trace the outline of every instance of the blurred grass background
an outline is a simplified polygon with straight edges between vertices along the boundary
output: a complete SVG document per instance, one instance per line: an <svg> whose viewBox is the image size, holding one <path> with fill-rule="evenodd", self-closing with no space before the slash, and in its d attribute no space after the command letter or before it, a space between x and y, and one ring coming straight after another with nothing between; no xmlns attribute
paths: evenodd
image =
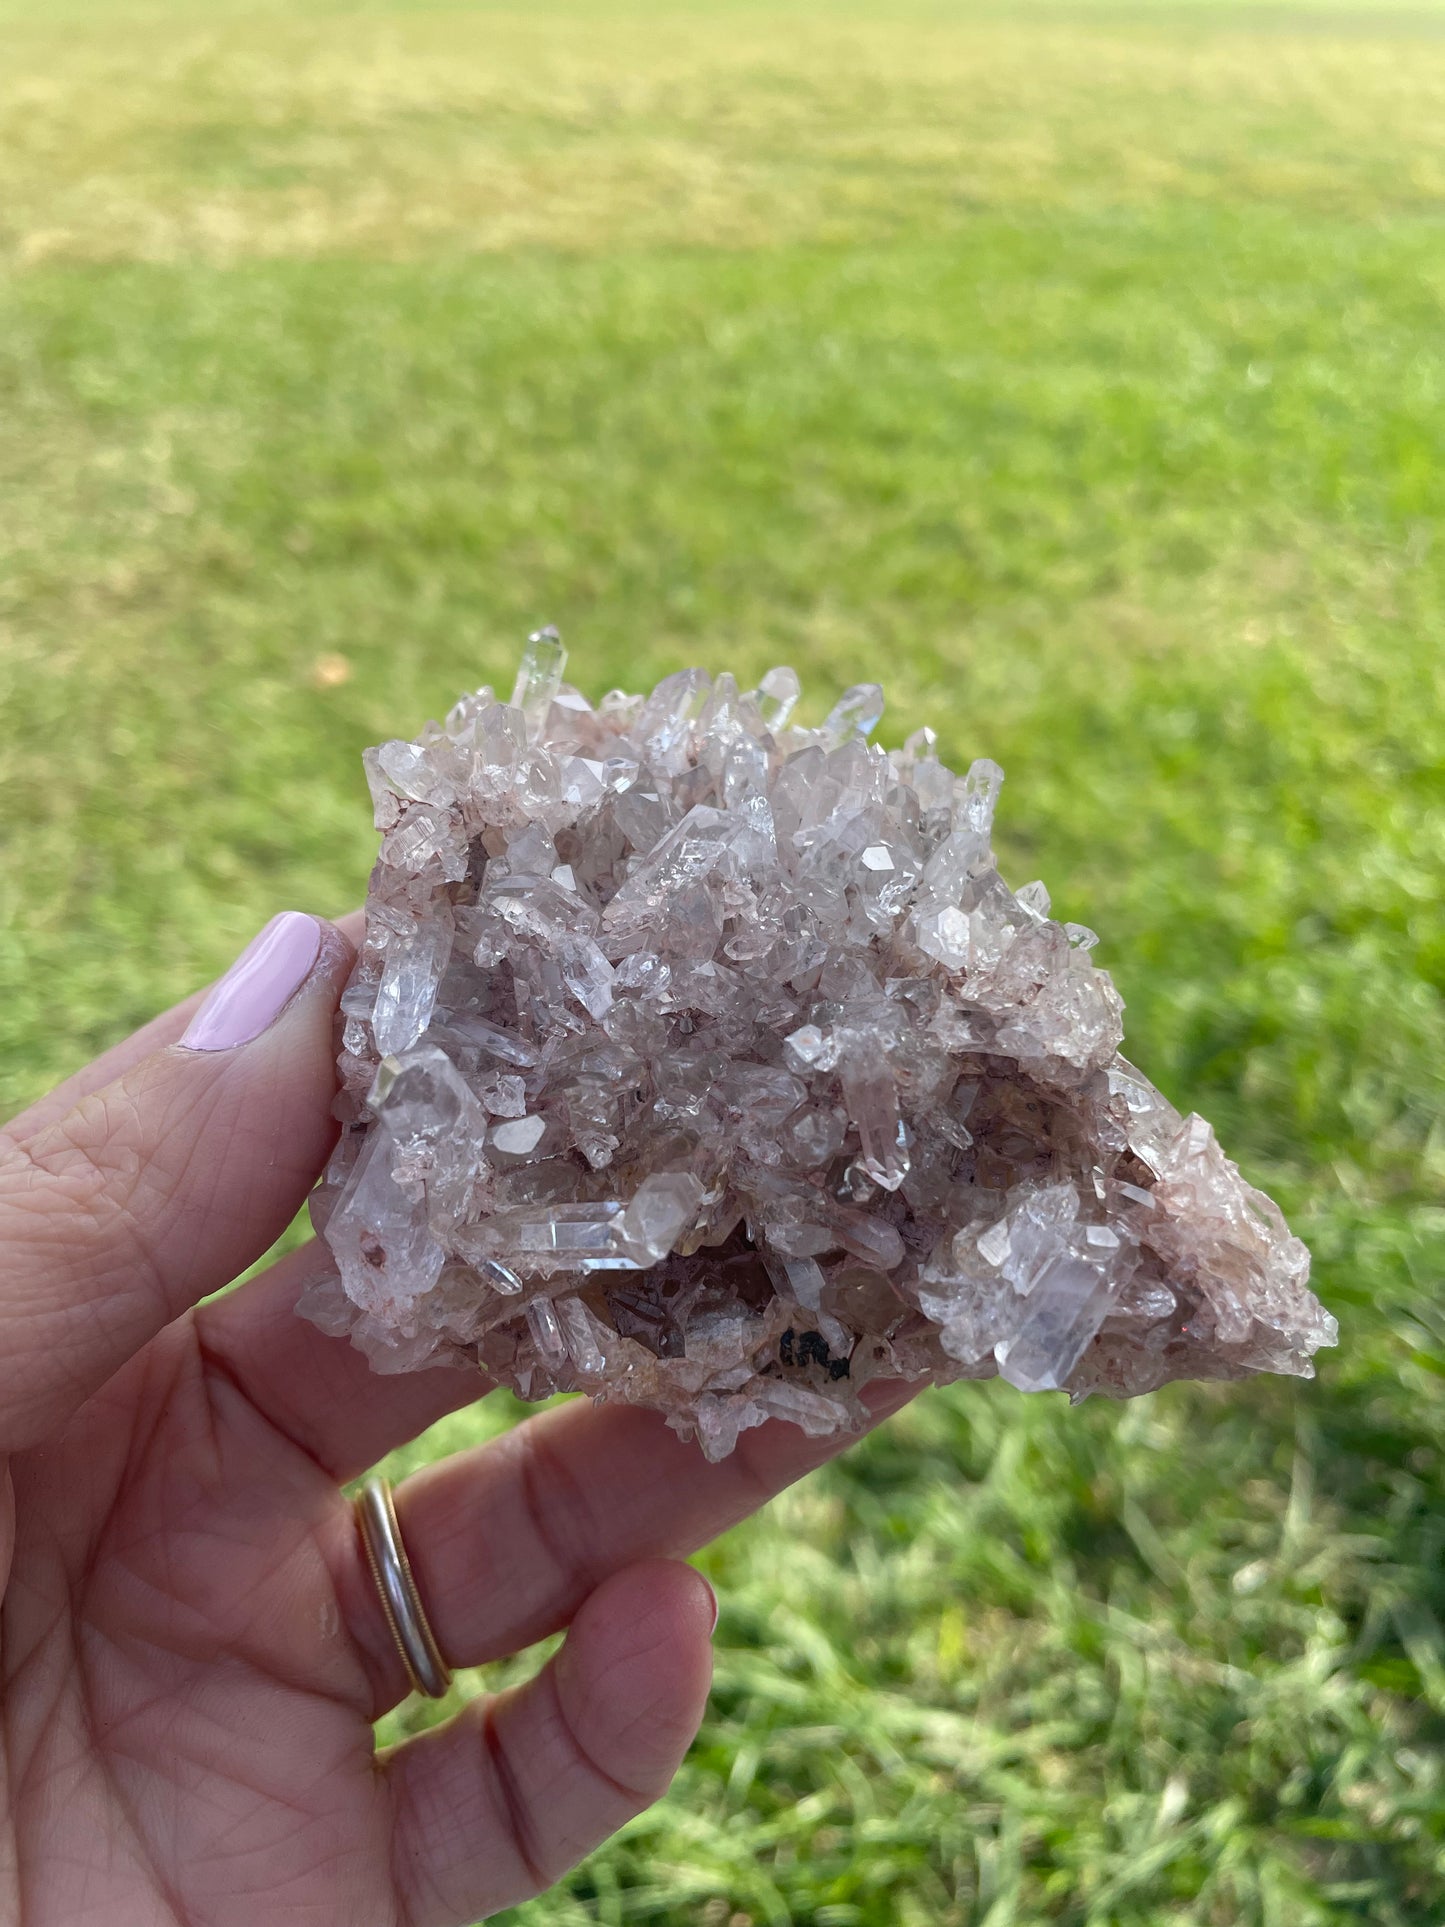
<svg viewBox="0 0 1445 1927"><path fill-rule="evenodd" d="M1157 1927L1436 1927L1445 1915L1445 1124L1445 702L1445 10L1288 4L948 5L918 0L493 5L195 0L0 0L0 1096L9 1110L221 966L276 906L339 912L360 898L373 847L358 752L509 671L525 629L555 619L592 694L698 659L744 675L793 660L821 711L838 685L877 672L891 694L884 741L932 720L951 756L1004 762L1001 851L1011 881L1042 873L1062 914L1095 925L1128 1006L1129 1050L1179 1104L1201 1108L1310 1241L1344 1337L1315 1384L1171 1389L1119 1410L972 1386L937 1395L704 1558L723 1600L710 1720L670 1800L512 1923L553 1927ZM403 1463L514 1421L492 1403L437 1428Z"/></svg>

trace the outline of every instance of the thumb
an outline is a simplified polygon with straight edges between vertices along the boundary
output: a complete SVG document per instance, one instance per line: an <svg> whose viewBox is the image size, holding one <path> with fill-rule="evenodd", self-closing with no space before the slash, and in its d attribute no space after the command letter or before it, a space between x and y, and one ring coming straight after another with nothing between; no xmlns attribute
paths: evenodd
<svg viewBox="0 0 1445 1927"><path fill-rule="evenodd" d="M32 1444L68 1415L159 1329L196 1301L231 1281L284 1231L314 1181L335 1138L333 1017L353 951L335 927L297 911L274 918L208 994L177 1042L143 1057L60 1116L28 1129L23 1116L0 1139L0 1454Z"/></svg>

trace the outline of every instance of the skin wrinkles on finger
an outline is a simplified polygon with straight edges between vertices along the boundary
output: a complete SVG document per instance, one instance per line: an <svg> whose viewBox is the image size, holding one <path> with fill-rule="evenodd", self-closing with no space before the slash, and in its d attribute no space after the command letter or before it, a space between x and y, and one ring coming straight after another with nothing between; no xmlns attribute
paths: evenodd
<svg viewBox="0 0 1445 1927"><path fill-rule="evenodd" d="M0 1155L22 1138L35 1135L94 1092L119 1079L147 1057L177 1043L213 985L202 986L76 1071L9 1121L0 1124ZM346 951L346 963L364 935L365 913L357 909L323 927L322 948L308 980L295 994L302 995L332 968L339 952ZM343 943L339 946L333 933L339 933Z"/></svg>
<svg viewBox="0 0 1445 1927"><path fill-rule="evenodd" d="M216 1076L195 1080L193 1089L177 1078L169 1050L142 1058L129 1082L116 1081L86 1094L78 1103L36 1131L6 1133L13 1154L0 1165L0 1202L10 1202L10 1183L17 1206L25 1204L28 1189L41 1209L52 1213L57 1203L88 1214L108 1234L124 1227L124 1220L149 1217L182 1191L211 1117L231 1096L227 1073L247 1062L238 1056L230 1064L218 1053ZM258 1118L253 1127L257 1151L264 1147L268 1164L276 1161L276 1138L259 1120L281 1091L260 1086L254 1093ZM147 1141L147 1109L163 1103L164 1131ZM52 1234L63 1243L74 1231L59 1223ZM310 1159L293 1167L298 1178L309 1175ZM179 1153L179 1162L170 1164L171 1151ZM200 1210L187 1200L182 1209ZM307 994L304 985L293 1003ZM236 1145L221 1147L234 1155Z"/></svg>
<svg viewBox="0 0 1445 1927"><path fill-rule="evenodd" d="M399 1523L422 1600L447 1662L455 1668L485 1665L564 1629L597 1587L641 1558L686 1558L865 1435L811 1441L779 1420L744 1436L754 1442L746 1463L734 1457L710 1466L693 1445L683 1443L652 1413L574 1403L536 1415L500 1438L417 1472L396 1490ZM335 1583L344 1614L372 1679L377 1717L405 1699L409 1686L354 1532L336 1541ZM883 1381L871 1388L875 1426L917 1394L919 1382Z"/></svg>
<svg viewBox="0 0 1445 1927"><path fill-rule="evenodd" d="M0 1127L0 1154L26 1137L35 1135L63 1116L93 1092L113 1082L150 1055L176 1042L208 992L203 987L157 1016L74 1073Z"/></svg>
<svg viewBox="0 0 1445 1927"><path fill-rule="evenodd" d="M130 1241L128 1250L116 1254L116 1269L139 1270L149 1291L159 1291L163 1275L146 1230L155 1223L163 1231L173 1210L200 1217L212 1211L217 1164L246 1157L240 1121L232 1121L220 1142L209 1142L207 1126L226 1098L223 1086L214 1085L183 1094L180 1104L167 1104L165 1133L146 1145L143 1113L147 1090L116 1085L89 1096L38 1135L17 1145L23 1164L18 1192L0 1191L4 1204L22 1211L30 1204L42 1216L60 1264L77 1238L74 1226L65 1222L66 1209L87 1217L86 1253L88 1258L97 1233ZM0 1187L9 1174L0 1166Z"/></svg>
<svg viewBox="0 0 1445 1927"><path fill-rule="evenodd" d="M615 1680L644 1677L656 1653L670 1640L669 1615L650 1605L627 1621L621 1638L615 1641L606 1675L589 1669L579 1661L575 1646L562 1645L549 1672L556 1717L576 1765L600 1780L622 1801L640 1809L662 1795L670 1781L672 1746L659 1741L655 1708L625 1684L619 1692ZM700 1575L690 1574L696 1601L705 1617L708 1638L712 1629L712 1592ZM626 1772L614 1771L597 1747L596 1736L605 1731L614 1754L629 1763Z"/></svg>
<svg viewBox="0 0 1445 1927"><path fill-rule="evenodd" d="M0 1458L0 1603L4 1599L12 1564L15 1539L16 1520L14 1486L9 1464Z"/></svg>
<svg viewBox="0 0 1445 1927"><path fill-rule="evenodd" d="M268 1028L247 1045L213 1054L169 1049L147 1056L118 1083L94 1092L0 1163L0 1237L9 1247L8 1270L0 1285L0 1445L24 1446L184 1308L227 1283L285 1230L335 1140L333 1022L335 1003L354 953L334 930L323 939L312 974ZM50 1315L28 1328L24 1349L6 1329L7 1311L49 1300Z"/></svg>
<svg viewBox="0 0 1445 1927"><path fill-rule="evenodd" d="M147 1159L137 1143L143 1129L136 1094L123 1091L96 1093L26 1148L28 1168L45 1174L42 1185L31 1180L15 1192L0 1172L0 1212L36 1213L43 1222L30 1236L41 1248L29 1289L16 1303L14 1280L0 1295L1 1384L13 1379L23 1388L28 1372L27 1351L43 1347L50 1364L92 1349L97 1329L109 1336L174 1316L182 1307L168 1302L167 1271L157 1248L196 1220L215 1219L219 1161L255 1159L263 1153L262 1138L233 1117L218 1143L210 1125L226 1103L225 1089L215 1085L190 1095L167 1119L167 1130ZM245 1238L251 1212L244 1197L221 1232ZM80 1212L87 1222L83 1235L64 1222L64 1207ZM303 1183L306 1173L281 1162L285 1181ZM48 1304L40 1295L47 1284L51 1294Z"/></svg>
<svg viewBox="0 0 1445 1927"><path fill-rule="evenodd" d="M76 1674L70 1590L61 1560L40 1560L40 1571L26 1574L24 1584L11 1587L0 1606L0 1678L4 1685L3 1720L7 1756L17 1790L30 1784L36 1761L54 1730L56 1715L66 1702L68 1686Z"/></svg>
<svg viewBox="0 0 1445 1927"><path fill-rule="evenodd" d="M440 1367L406 1374L377 1375L361 1352L344 1339L327 1336L296 1312L297 1297L309 1283L336 1272L328 1247L315 1239L285 1255L233 1293L195 1308L201 1345L244 1391L249 1400L340 1484L353 1479L443 1416L485 1396L494 1386L478 1370Z"/></svg>
<svg viewBox="0 0 1445 1927"><path fill-rule="evenodd" d="M22 1918L21 1872L17 1847L0 1829L0 1920L18 1923ZM15 1810L15 1781L9 1763L7 1739L3 1711L0 1711L0 1812L10 1813Z"/></svg>
<svg viewBox="0 0 1445 1927"><path fill-rule="evenodd" d="M269 1031L251 1045L207 1059L165 1048L140 1057L120 1080L89 1090L61 1115L42 1120L43 1109L25 1114L0 1144L0 1236L10 1249L0 1297L0 1445L25 1445L55 1410L71 1409L126 1353L200 1294L225 1284L284 1228L334 1138L331 1018L342 976L354 959L348 939L325 926L309 975L277 1016L298 1030L299 1056L278 1052ZM308 1004L326 1019L320 1028L305 1013Z"/></svg>
<svg viewBox="0 0 1445 1927"><path fill-rule="evenodd" d="M407 1742L386 1757L385 1772L397 1798L397 1883L412 1927L447 1927L531 1897L666 1790L697 1728L711 1677L711 1597L701 1577L674 1562L652 1560L631 1565L604 1582L581 1608L562 1648L534 1679L491 1700L474 1702L438 1728ZM425 1854L406 1854L407 1843L425 1840ZM478 1838L493 1843L485 1856L476 1852Z"/></svg>

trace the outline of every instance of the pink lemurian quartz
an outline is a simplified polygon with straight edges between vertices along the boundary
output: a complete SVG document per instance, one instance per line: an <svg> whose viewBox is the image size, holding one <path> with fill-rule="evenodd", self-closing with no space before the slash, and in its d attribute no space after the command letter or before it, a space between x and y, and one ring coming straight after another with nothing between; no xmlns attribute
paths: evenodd
<svg viewBox="0 0 1445 1927"><path fill-rule="evenodd" d="M1042 883L1010 891L997 872L989 838L1002 772L986 759L956 778L924 729L893 753L869 745L884 702L875 684L848 689L819 728L793 727L798 677L777 668L752 691L694 668L669 676L648 696L609 693L597 708L561 679L565 653L554 631L532 637L509 703L483 688L411 742L389 741L365 756L382 842L368 900L366 941L343 1001L341 1138L312 1206L339 1273L307 1292L305 1315L356 1342L382 1372L467 1360L530 1400L568 1389L656 1408L714 1459L730 1452L741 1430L779 1416L818 1436L862 1424L859 1389L874 1377L1004 1377L1020 1389L1137 1395L1174 1378L1312 1373L1311 1354L1338 1331L1307 1286L1309 1258L1272 1201L1244 1181L1199 1116L1182 1117L1119 1053L1122 1004L1085 928L1052 920Z"/></svg>

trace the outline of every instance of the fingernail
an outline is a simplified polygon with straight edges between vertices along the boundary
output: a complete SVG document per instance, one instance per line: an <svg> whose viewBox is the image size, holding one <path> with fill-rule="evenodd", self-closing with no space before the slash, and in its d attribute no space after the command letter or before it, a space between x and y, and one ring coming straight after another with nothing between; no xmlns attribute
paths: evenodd
<svg viewBox="0 0 1445 1927"><path fill-rule="evenodd" d="M307 914L290 910L274 917L246 948L209 993L179 1041L183 1047L198 1051L224 1051L251 1041L268 1028L309 975L320 952L322 931L318 920Z"/></svg>
<svg viewBox="0 0 1445 1927"><path fill-rule="evenodd" d="M715 1632L719 1617L719 1603L715 1590L705 1578L704 1583L707 1587L711 1603L711 1622L709 1630L709 1637Z"/></svg>

